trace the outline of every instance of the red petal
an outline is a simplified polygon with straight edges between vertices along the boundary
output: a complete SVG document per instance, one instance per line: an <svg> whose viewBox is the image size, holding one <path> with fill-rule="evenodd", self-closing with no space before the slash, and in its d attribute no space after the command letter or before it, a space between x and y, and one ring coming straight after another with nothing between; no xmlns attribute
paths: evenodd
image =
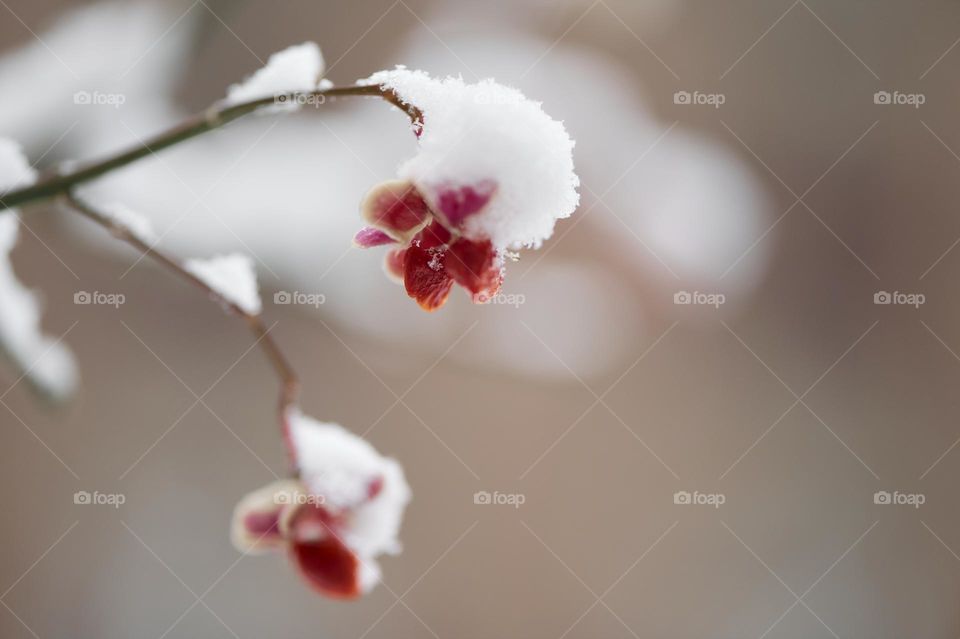
<svg viewBox="0 0 960 639"><path fill-rule="evenodd" d="M361 248L369 248L388 244L395 243L395 240L381 230L371 227L363 227L354 237L354 244Z"/></svg>
<svg viewBox="0 0 960 639"><path fill-rule="evenodd" d="M431 224L419 232L414 238L411 243L423 249L444 248L449 244L452 238L451 232L439 222L434 220Z"/></svg>
<svg viewBox="0 0 960 639"><path fill-rule="evenodd" d="M394 249L387 252L384 259L384 269L388 277L397 283L403 283L404 279L404 265L406 249Z"/></svg>
<svg viewBox="0 0 960 639"><path fill-rule="evenodd" d="M489 241L475 242L461 238L449 247L444 264L447 272L456 282L468 290L475 299L485 301L497 293L502 281L500 258Z"/></svg>
<svg viewBox="0 0 960 639"><path fill-rule="evenodd" d="M404 281L406 290L409 296L415 299L424 310L433 311L442 306L445 302L452 287L453 281L447 274L443 265L443 252L436 249L426 250L418 246L411 246L405 250L404 263Z"/></svg>
<svg viewBox="0 0 960 639"><path fill-rule="evenodd" d="M331 534L320 540L291 544L291 554L304 578L312 588L329 597L345 599L354 599L362 594L360 579L360 561L335 535Z"/></svg>
<svg viewBox="0 0 960 639"><path fill-rule="evenodd" d="M339 525L338 518L319 505L309 505L301 508L294 514L288 524L289 528L291 554L304 578L314 589L327 596L338 598L354 598L362 594L360 579L360 563L357 557L342 541L336 531Z"/></svg>
<svg viewBox="0 0 960 639"><path fill-rule="evenodd" d="M466 218L482 210L489 201L496 190L496 183L490 180L484 180L475 184L455 187L449 186L443 186L436 189L434 197L437 211L444 217L450 226L455 228L459 227Z"/></svg>
<svg viewBox="0 0 960 639"><path fill-rule="evenodd" d="M426 225L430 218L429 209L420 194L411 183L403 181L389 181L376 186L367 193L361 205L361 216L371 226L381 230L391 237L406 244L421 229Z"/></svg>

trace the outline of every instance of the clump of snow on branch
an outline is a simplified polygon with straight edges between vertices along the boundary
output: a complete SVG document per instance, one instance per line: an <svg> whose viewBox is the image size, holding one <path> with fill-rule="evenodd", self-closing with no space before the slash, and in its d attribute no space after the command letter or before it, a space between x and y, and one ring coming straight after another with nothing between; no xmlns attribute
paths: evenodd
<svg viewBox="0 0 960 639"><path fill-rule="evenodd" d="M157 237L150 220L141 213L117 202L99 206L99 211L108 217L110 221L130 232L136 238L145 243L150 244L156 241Z"/></svg>
<svg viewBox="0 0 960 639"><path fill-rule="evenodd" d="M36 177L36 172L29 164L19 144L7 138L0 138L0 193L32 184Z"/></svg>
<svg viewBox="0 0 960 639"><path fill-rule="evenodd" d="M399 167L399 177L411 181L427 198L452 186L492 182L498 189L483 213L466 220L466 235L489 239L497 249L536 248L552 234L556 220L571 216L579 202L577 190L579 180L574 171L572 155L574 144L561 123L549 117L537 102L528 99L519 91L488 80L469 84L458 78L435 79L424 72L400 68L379 72L360 82L390 88L405 102L417 107L423 114L423 126L419 141L419 153Z"/></svg>
<svg viewBox="0 0 960 639"><path fill-rule="evenodd" d="M221 255L206 259L190 259L185 261L184 268L199 279L225 300L235 305L248 314L257 315L261 312L262 307L254 265L251 257L240 253Z"/></svg>
<svg viewBox="0 0 960 639"><path fill-rule="evenodd" d="M76 385L77 375L76 364L70 351L59 341L43 335L40 328L41 306L37 295L22 285L16 277L9 256L18 237L19 223L15 210L0 211L0 348L33 384L56 399L60 399L70 394ZM0 138L0 193L32 183L36 173L30 166L18 145L10 140Z"/></svg>
<svg viewBox="0 0 960 639"><path fill-rule="evenodd" d="M319 46L313 42L307 42L292 46L271 55L266 65L241 82L230 86L225 104L231 105L253 100L280 95L296 91L307 92L332 86L327 80L320 80L326 67ZM294 101L275 105L282 109L294 109L298 105Z"/></svg>

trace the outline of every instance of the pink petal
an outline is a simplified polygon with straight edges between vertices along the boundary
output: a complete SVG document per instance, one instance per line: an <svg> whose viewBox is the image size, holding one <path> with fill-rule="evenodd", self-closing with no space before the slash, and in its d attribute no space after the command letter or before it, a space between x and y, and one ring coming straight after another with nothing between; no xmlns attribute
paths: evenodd
<svg viewBox="0 0 960 639"><path fill-rule="evenodd" d="M443 186L436 189L433 195L436 210L441 214L451 228L459 228L467 217L475 214L483 209L496 191L496 183L490 180L484 180L475 184L454 187L450 186Z"/></svg>
<svg viewBox="0 0 960 639"><path fill-rule="evenodd" d="M408 243L413 236L430 221L430 212L421 195L410 182L394 180L382 183L372 188L365 197L361 205L361 215L368 225L381 230L390 237L403 243Z"/></svg>
<svg viewBox="0 0 960 639"><path fill-rule="evenodd" d="M355 245L361 248L369 248L388 244L395 243L395 240L381 230L371 227L364 227L355 235L353 240Z"/></svg>
<svg viewBox="0 0 960 639"><path fill-rule="evenodd" d="M388 251L385 256L383 266L388 278L398 284L402 284L404 279L404 262L406 249L394 249Z"/></svg>

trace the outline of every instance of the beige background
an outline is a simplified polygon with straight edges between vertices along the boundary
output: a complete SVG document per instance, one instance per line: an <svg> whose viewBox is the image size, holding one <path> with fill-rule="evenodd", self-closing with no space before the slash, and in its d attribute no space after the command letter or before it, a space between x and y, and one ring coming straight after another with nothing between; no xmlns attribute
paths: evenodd
<svg viewBox="0 0 960 639"><path fill-rule="evenodd" d="M244 330L188 288L145 262L119 282L135 254L106 255L62 225L62 214L40 207L25 212L31 228L14 254L18 272L47 299L46 326L74 347L83 370L82 390L74 402L53 412L38 405L22 383L3 397L0 495L5 511L0 559L0 634L6 637L347 637L760 637L946 637L960 634L960 523L956 508L960 450L948 450L958 439L960 251L950 252L920 280L959 236L958 48L919 79L960 37L960 6L953 2L678 2L669 20L650 26L657 12L638 1L435 4L434 2L208 2L233 33L208 14L177 95L184 106L199 110L257 64L246 47L262 57L292 42L315 38L339 65L333 78L341 83L393 64L401 39L440 37L470 24L474 13L517 11L519 28L602 52L630 68L662 121L679 120L740 154L770 189L770 224L848 150L807 196L763 239L773 256L756 292L733 313L681 312L621 255L598 242L594 226L578 225L557 241L556 252L608 264L645 298L645 337L622 342L623 363L604 375L541 380L471 367L464 359L437 358L455 340L441 339L433 351L378 343L326 316L268 304L266 316L303 377L306 410L361 432L385 414L368 436L379 450L401 459L415 494L403 527L404 554L384 560L385 584L357 603L326 602L307 591L281 558L240 557L226 537L233 503L284 470L283 452L273 424L274 377ZM11 0L0 11L0 44L13 50L72 3ZM76 273L84 289L125 292L129 302L117 310L72 305L78 284L60 260ZM728 101L721 111L673 105L674 90L724 91ZM871 94L890 88L926 94L923 109L877 107ZM919 309L872 304L875 290L922 291L928 301ZM592 335L574 330L539 344L550 320L526 334L536 349L590 344ZM121 509L74 506L71 495L81 489L126 494ZM723 492L727 502L719 509L673 505L674 491ZM521 509L473 504L475 490L524 494ZM878 489L926 495L920 508L873 505ZM534 262L528 258L510 273L517 278ZM755 43L723 80L716 79ZM683 79L673 78L647 47ZM482 324L488 308L470 310Z"/></svg>

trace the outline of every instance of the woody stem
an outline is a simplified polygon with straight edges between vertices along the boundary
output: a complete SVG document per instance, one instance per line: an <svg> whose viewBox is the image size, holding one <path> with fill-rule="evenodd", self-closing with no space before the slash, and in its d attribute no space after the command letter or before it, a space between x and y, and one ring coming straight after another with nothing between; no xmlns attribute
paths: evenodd
<svg viewBox="0 0 960 639"><path fill-rule="evenodd" d="M241 317L255 336L256 342L268 358L280 381L278 408L280 423L292 470L296 472L297 460L288 429L288 411L297 401L300 385L297 375L270 332L273 327L267 327L259 315L248 312L216 290L185 268L181 263L140 238L127 226L67 191L64 198L71 208L108 230L114 236L132 246L181 278L204 291L215 302L222 306L228 313Z"/></svg>

